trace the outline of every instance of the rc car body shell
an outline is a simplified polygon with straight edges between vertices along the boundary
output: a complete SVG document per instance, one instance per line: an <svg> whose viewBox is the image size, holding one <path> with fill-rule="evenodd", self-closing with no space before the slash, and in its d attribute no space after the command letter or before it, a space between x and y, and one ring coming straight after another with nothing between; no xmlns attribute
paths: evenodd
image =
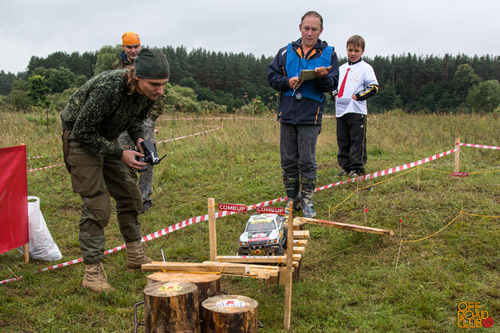
<svg viewBox="0 0 500 333"><path fill-rule="evenodd" d="M283 224L286 218L277 214L254 214L248 219L245 230L240 236L239 242L240 246L238 252L239 255L284 255L284 246L286 243L286 234L283 229Z"/></svg>

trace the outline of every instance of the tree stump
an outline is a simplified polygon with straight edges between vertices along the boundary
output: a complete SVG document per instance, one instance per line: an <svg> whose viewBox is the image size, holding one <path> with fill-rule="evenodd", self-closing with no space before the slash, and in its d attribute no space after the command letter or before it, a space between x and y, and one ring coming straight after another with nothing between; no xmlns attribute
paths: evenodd
<svg viewBox="0 0 500 333"><path fill-rule="evenodd" d="M229 333L240 332L257 332L258 316L258 302L248 297L235 295L221 295L209 298L202 303L202 315L201 328L202 332L215 332L220 333L225 332Z"/></svg>
<svg viewBox="0 0 500 333"><path fill-rule="evenodd" d="M192 332L196 333L200 332L200 323L198 294L196 285L188 282L160 282L146 286L144 290L145 328L145 332Z"/></svg>
<svg viewBox="0 0 500 333"><path fill-rule="evenodd" d="M199 304L205 300L210 297L216 296L221 294L221 288L220 283L221 275L213 274L205 274L183 273L172 273L156 272L147 276L148 281L147 286L155 283L162 282L178 282L183 281L192 283L196 285L198 289L198 298Z"/></svg>

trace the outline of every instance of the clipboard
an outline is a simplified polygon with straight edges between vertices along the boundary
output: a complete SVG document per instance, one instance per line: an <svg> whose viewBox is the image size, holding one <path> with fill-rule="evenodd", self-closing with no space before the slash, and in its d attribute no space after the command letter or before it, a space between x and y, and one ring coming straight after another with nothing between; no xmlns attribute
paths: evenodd
<svg viewBox="0 0 500 333"><path fill-rule="evenodd" d="M303 81L307 81L309 80L316 79L316 77L315 70L309 70L303 69L300 74L299 79Z"/></svg>

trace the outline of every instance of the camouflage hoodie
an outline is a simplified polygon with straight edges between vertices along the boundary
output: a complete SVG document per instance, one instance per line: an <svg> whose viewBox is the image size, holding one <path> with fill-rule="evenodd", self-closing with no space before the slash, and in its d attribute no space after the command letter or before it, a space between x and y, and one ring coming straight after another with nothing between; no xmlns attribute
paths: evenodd
<svg viewBox="0 0 500 333"><path fill-rule="evenodd" d="M147 116L154 102L145 96L136 92L131 95L128 94L127 79L125 75L126 70L116 70L103 72L89 80L74 93L61 113L62 125L63 129L72 130L74 135L82 146L96 153L120 159L124 150L110 142L116 139L126 129L134 143L140 137L144 138L143 121Z"/></svg>

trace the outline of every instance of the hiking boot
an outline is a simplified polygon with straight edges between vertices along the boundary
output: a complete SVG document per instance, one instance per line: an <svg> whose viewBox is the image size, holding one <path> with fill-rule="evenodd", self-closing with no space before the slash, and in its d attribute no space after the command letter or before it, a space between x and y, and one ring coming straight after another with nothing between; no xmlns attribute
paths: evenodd
<svg viewBox="0 0 500 333"><path fill-rule="evenodd" d="M147 264L152 262L152 259L146 256L142 247L141 241L140 239L134 242L126 242L126 246L127 258L126 265L127 271L132 271L136 270L141 269L143 264Z"/></svg>
<svg viewBox="0 0 500 333"><path fill-rule="evenodd" d="M82 283L82 287L90 289L95 292L103 292L101 291L108 292L113 291L116 289L110 285L107 281L107 275L101 262L94 264L85 264L85 274Z"/></svg>
<svg viewBox="0 0 500 333"><path fill-rule="evenodd" d="M365 171L364 168L359 168L361 169L354 169L349 172L348 176L351 177L359 177L365 175Z"/></svg>
<svg viewBox="0 0 500 333"><path fill-rule="evenodd" d="M145 201L143 202L143 206L140 212L140 214L144 213L152 206L152 202L150 199L149 201Z"/></svg>
<svg viewBox="0 0 500 333"><path fill-rule="evenodd" d="M314 192L315 183L315 179L307 179L304 183L304 179L302 180L301 189L301 204L303 212L303 216L307 218L313 218L316 216L316 212L314 208L312 200L312 196Z"/></svg>
<svg viewBox="0 0 500 333"><path fill-rule="evenodd" d="M336 176L338 177L342 177L347 176L350 172L349 170L342 168L340 168L342 169L338 172Z"/></svg>

